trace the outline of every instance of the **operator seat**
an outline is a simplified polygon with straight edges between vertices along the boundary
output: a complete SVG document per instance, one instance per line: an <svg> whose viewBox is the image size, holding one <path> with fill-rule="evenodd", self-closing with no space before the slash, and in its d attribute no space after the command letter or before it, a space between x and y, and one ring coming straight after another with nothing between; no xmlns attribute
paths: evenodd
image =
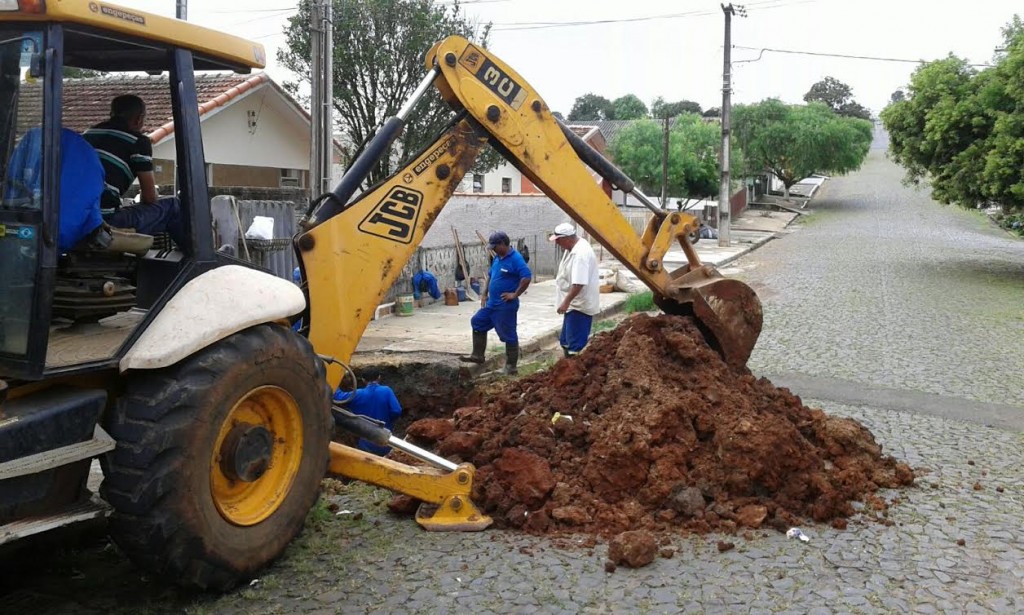
<svg viewBox="0 0 1024 615"><path fill-rule="evenodd" d="M102 228L103 221L100 211L100 196L104 188L105 173L95 150L80 134L62 127L60 147L61 156L58 248L61 254L58 263L53 308L54 316L75 320L95 320L130 309L136 305L134 279L137 256L144 255L154 242L152 236L114 229L109 232ZM13 152L8 173L9 184L4 197L38 200L42 193L42 131L32 127L21 139Z"/></svg>

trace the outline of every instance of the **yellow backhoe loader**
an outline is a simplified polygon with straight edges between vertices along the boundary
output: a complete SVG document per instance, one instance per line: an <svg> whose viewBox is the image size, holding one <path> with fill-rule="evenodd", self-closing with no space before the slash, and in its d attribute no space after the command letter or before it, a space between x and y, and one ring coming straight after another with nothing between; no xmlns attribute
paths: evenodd
<svg viewBox="0 0 1024 615"><path fill-rule="evenodd" d="M294 243L304 278L299 286L214 249L195 71L248 71L265 65L263 46L191 24L93 0L0 0L0 358L0 544L109 513L109 534L135 563L163 578L194 587L227 588L273 561L300 530L326 473L378 484L424 501L416 520L429 530L481 530L491 522L470 500L474 472L394 438L384 430L331 404L331 392L352 374L347 365L372 314L484 145L490 143L649 287L664 311L695 316L711 344L734 366L744 365L761 329L761 305L750 288L702 264L686 237L699 225L689 214L667 212L641 198L655 215L639 238L593 179L587 166L627 193L634 184L553 117L545 102L520 75L485 50L457 36L440 41L426 54L425 75L415 94L372 140L333 192L318 199ZM188 249L138 247L60 246L62 206L77 187L65 180L63 72L65 68L166 73L165 87L172 104L178 193L191 245ZM372 165L387 152L419 97L435 87L454 112L448 127L392 177L357 195ZM415 468L330 442L335 424L418 457L428 465ZM678 241L690 262L676 271L665 270L662 256ZM104 474L98 498L85 488L92 459L99 459ZM290 326L301 319L306 328L297 333Z"/></svg>

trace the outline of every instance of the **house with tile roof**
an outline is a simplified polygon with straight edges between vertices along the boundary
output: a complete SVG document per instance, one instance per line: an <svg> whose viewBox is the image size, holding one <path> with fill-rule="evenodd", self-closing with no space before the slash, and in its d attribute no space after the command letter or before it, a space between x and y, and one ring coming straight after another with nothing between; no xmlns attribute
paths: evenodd
<svg viewBox="0 0 1024 615"><path fill-rule="evenodd" d="M231 73L195 75L209 185L271 188L308 186L310 154L310 117L302 107L265 73L245 75ZM152 139L155 174L158 185L171 187L175 182L175 134L167 76L132 76L116 75L96 78L66 79L64 83L63 125L80 132L108 118L110 100L121 94L139 95L147 105L144 131Z"/></svg>
<svg viewBox="0 0 1024 615"><path fill-rule="evenodd" d="M509 162L503 161L496 169L484 174L467 174L456 190L456 194L515 195L531 195L542 194L542 191ZM591 123L569 125L568 128L599 152L606 156L607 143L600 129ZM603 179L591 171L596 183L607 184ZM610 186L605 186L607 194L611 195Z"/></svg>

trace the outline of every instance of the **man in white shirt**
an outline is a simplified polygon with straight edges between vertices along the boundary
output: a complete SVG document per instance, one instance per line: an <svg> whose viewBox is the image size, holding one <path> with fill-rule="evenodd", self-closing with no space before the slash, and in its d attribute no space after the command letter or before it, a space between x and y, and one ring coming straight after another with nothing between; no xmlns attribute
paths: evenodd
<svg viewBox="0 0 1024 615"><path fill-rule="evenodd" d="M559 265L556 277L556 300L557 312L564 315L560 343L567 358L581 352L589 337L593 318L600 310L598 263L595 254L588 241L582 240L577 234L576 229L571 223L562 223L557 226L548 239L566 251Z"/></svg>

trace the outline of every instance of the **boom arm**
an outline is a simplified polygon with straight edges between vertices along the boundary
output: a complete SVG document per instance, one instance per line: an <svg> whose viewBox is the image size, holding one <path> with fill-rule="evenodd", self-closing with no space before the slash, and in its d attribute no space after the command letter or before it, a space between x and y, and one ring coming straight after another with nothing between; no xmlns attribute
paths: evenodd
<svg viewBox="0 0 1024 615"><path fill-rule="evenodd" d="M346 207L345 203L372 163L384 150L380 148L356 160L332 197L314 213L310 230L296 239L309 287L309 337L317 351L348 362L374 311L473 162L483 144L489 141L543 192L655 292L657 303L668 312L694 315L711 344L734 366L744 366L761 328L761 306L754 292L741 282L724 278L712 267L702 264L686 236L699 227L693 215L657 210L641 238L593 178L583 161L613 184L628 191L633 187L629 179L556 120L543 100L523 78L497 58L463 38L454 35L436 44L426 56L428 78L461 117L402 169ZM679 241L689 264L671 273L664 268L663 256L675 241ZM389 144L402 128L393 118L369 148L379 140ZM328 372L332 383L341 381L340 367Z"/></svg>

